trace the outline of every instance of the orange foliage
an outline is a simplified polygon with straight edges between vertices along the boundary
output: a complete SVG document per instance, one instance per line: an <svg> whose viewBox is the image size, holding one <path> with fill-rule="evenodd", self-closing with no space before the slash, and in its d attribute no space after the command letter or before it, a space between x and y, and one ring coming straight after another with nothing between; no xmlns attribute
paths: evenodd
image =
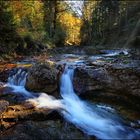
<svg viewBox="0 0 140 140"><path fill-rule="evenodd" d="M81 19L73 15L71 14L73 13L68 12L64 12L66 13L61 14L59 18L61 25L66 28L66 32L67 36L65 40L65 44L68 45L79 45L80 43L80 31L81 23Z"/></svg>

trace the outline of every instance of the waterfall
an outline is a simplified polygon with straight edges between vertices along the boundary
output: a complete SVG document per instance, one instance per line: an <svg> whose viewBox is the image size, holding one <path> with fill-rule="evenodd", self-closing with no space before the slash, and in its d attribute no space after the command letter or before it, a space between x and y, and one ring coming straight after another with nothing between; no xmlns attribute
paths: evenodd
<svg viewBox="0 0 140 140"><path fill-rule="evenodd" d="M30 98L28 97L33 97L32 93L28 92L25 88L25 84L27 75L27 72L26 71L22 69L18 69L16 73L13 75L9 76L8 81L6 86L11 88L13 93L18 94L20 94L24 96L25 97Z"/></svg>
<svg viewBox="0 0 140 140"><path fill-rule="evenodd" d="M120 123L118 118L117 117L113 117L112 114L104 110L102 110L95 106L92 106L85 102L80 99L75 93L73 87L72 82L74 71L74 69L70 68L66 68L61 78L61 85L60 89L61 95L64 100L64 104L67 111L62 111L62 115L63 114L65 119L72 123L89 135L93 135L100 139L108 139L123 138L121 139L127 138L131 139L134 138L130 130L124 126Z"/></svg>
<svg viewBox="0 0 140 140"><path fill-rule="evenodd" d="M13 75L8 78L8 81L7 86L12 88L12 93L16 94L20 94L27 98L28 101L33 102L36 107L39 108L55 109L59 111L66 120L72 123L78 128L88 135L93 135L100 139L114 139L118 138L123 139L138 139L140 136L140 132L139 130L135 130L129 127L124 125L120 118L113 111L113 113L101 108L100 106L96 105L92 105L86 102L81 100L75 93L73 87L72 80L73 82L74 69L72 68L66 67L61 77L60 86L60 93L63 99L56 99L52 96L48 95L45 93L37 93L38 96L33 96L35 95L31 92L27 91L24 86L25 86L26 78L27 74L23 69L19 69L16 74Z"/></svg>
<svg viewBox="0 0 140 140"><path fill-rule="evenodd" d="M25 86L26 78L27 74L28 73L21 69L18 69L16 73L8 78L8 84L18 86Z"/></svg>
<svg viewBox="0 0 140 140"><path fill-rule="evenodd" d="M58 100L53 97L54 96L48 95L45 93L41 93L33 94L33 92L30 92L25 89L25 85L27 74L27 72L23 69L18 69L16 73L13 75L9 76L8 81L6 86L11 88L12 89L12 93L16 94L20 94L26 98L27 100L28 101L33 103L36 107L37 108L44 108L62 110L64 109L64 107L61 100ZM39 96L34 96L37 95Z"/></svg>

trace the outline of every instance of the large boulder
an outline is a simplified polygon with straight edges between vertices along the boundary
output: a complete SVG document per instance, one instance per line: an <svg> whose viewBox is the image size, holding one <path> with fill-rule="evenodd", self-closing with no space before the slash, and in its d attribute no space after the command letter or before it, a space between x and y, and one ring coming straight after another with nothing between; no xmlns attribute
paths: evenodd
<svg viewBox="0 0 140 140"><path fill-rule="evenodd" d="M36 65L32 67L29 71L29 72L27 76L25 87L27 90L35 92L44 92L48 94L55 95L53 96L58 96L58 79L59 81L58 76L58 72L56 68L55 67L48 64L36 64Z"/></svg>
<svg viewBox="0 0 140 140"><path fill-rule="evenodd" d="M140 107L139 101L140 99L140 70L139 65L135 65L135 67L133 62L133 66L127 64L125 65L116 65L118 64L100 66L88 67L81 67L76 69L74 75L73 81L74 89L76 92L78 94L82 96L88 95L95 94L100 91L104 92L106 94L100 94L99 98L107 98L115 100L118 99L118 100L127 101L131 102L131 103L139 106Z"/></svg>
<svg viewBox="0 0 140 140"><path fill-rule="evenodd" d="M103 89L104 88L102 82L107 81L105 82L109 82L110 81L106 71L102 68L97 68L99 69L93 68L89 67L91 68L85 67L86 68L80 67L82 68L78 68L75 70L73 84L74 82L74 87L75 91L79 94L81 94L92 91L100 89Z"/></svg>

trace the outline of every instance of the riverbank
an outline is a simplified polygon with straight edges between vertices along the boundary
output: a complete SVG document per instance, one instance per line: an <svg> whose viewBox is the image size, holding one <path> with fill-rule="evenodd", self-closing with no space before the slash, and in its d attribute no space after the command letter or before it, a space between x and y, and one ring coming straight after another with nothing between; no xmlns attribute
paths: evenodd
<svg viewBox="0 0 140 140"><path fill-rule="evenodd" d="M8 73L5 82L17 84L22 85L24 77L28 71L28 74L26 84L28 83L28 92L25 88L18 86L13 86L8 87L1 84L0 93L1 103L7 108L3 113L4 118L3 119L2 127L3 133L2 132L3 138L13 137L12 136L19 138L17 134L22 130L24 131L23 136L27 137L34 136L23 129L23 126L30 127L33 133L42 134L47 133L46 137L51 137L48 134L49 129L48 123L58 130L56 136L60 138L61 137L58 128L63 127L64 124L60 121L67 123L57 112L53 112L52 108L51 110L42 110L36 108L36 102L32 104L26 101L28 98L32 98L30 95L26 97L28 94L32 94L38 98L37 103L45 101L44 103L49 101L44 98L48 97L43 95L40 98L40 93L45 92L56 97L56 98L61 99L59 88L60 84L59 83L60 79L53 79L58 73L60 74L59 78L61 78L62 72L61 75L57 67L66 64L71 67L75 67L73 86L75 91L77 95L80 95L80 98L95 105L102 110L112 113L116 113L120 115L125 121L126 125L139 131L139 124L140 116L138 107L140 102L134 103L132 97L130 100L132 100L133 105L132 109L129 100L129 96L127 96L127 92L125 93L128 98L127 98L120 92L116 92L104 91L104 88L99 90L99 84L108 81L104 81L105 68L113 66L117 71L120 66L122 70L126 69L126 74L128 69L131 73L130 68L136 70L139 66L139 60L132 59L132 54L130 50L100 50L99 53L92 55L88 55L82 51L82 54L77 53L78 51L73 52L69 51L69 54L64 54L60 55L59 52L54 55L38 56L28 59L27 57L25 60L15 61ZM67 137L78 138L85 138L92 139L93 137L88 136L84 134L79 129L75 128L68 123L66 128L67 132L65 132ZM116 91L118 86L111 86L110 84L116 83L116 81L109 83L110 86L109 88L105 88L106 90L110 89ZM131 78L124 75L125 79L122 85L131 81ZM81 80L86 81L86 84L78 80L76 74L80 74ZM38 133L35 127L40 125L40 131L43 127L44 130ZM34 77L40 81L40 88L36 81L32 82ZM52 74L52 68L56 69L56 73ZM50 92L52 88L57 95ZM33 82L34 84L31 89L29 88ZM56 102L52 101L52 105L54 106ZM8 101L7 106L3 101ZM72 128L73 133L68 131ZM112 76L115 76L116 72L114 72ZM135 79L133 84L137 84ZM58 119L58 123L54 126L54 125ZM120 72L119 71L119 75L124 73ZM45 123L44 127L41 123ZM54 85L57 87L54 90ZM54 97L49 99L54 100ZM86 78L88 80L83 80ZM101 82L96 82L99 80ZM44 128L46 125L48 127ZM131 85L128 86L131 88ZM51 119L51 122L48 120ZM48 67L52 67L51 69ZM10 75L10 79L8 78ZM47 88L49 85L49 89ZM34 88L38 88L37 90ZM104 86L104 84L101 85ZM11 133L14 132L14 134Z"/></svg>

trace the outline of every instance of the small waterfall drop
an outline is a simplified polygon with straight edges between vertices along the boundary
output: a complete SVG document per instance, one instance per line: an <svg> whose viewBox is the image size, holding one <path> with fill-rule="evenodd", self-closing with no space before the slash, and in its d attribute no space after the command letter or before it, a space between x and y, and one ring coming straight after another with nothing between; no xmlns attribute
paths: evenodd
<svg viewBox="0 0 140 140"><path fill-rule="evenodd" d="M8 78L8 84L18 86L25 86L26 79L27 73L27 72L21 69L18 69L16 73Z"/></svg>
<svg viewBox="0 0 140 140"><path fill-rule="evenodd" d="M6 86L12 88L12 92L14 92L16 94L21 94L25 97L30 98L28 97L33 97L32 93L28 92L25 88L25 84L27 75L27 72L26 71L22 69L18 69L16 73L10 76L9 75L8 81Z"/></svg>
<svg viewBox="0 0 140 140"><path fill-rule="evenodd" d="M60 90L61 95L63 99L62 100L56 99L52 96L48 95L45 93L38 93L39 96L35 97L33 93L28 91L25 89L25 85L27 73L24 69L18 69L18 71L13 75L8 78L8 81L7 86L12 88L12 93L16 94L20 94L27 98L28 100L29 101L34 103L37 108L41 108L54 109L59 110L65 119L72 123L78 128L82 130L85 133L89 135L93 135L100 139L117 139L115 138L124 139L138 139L140 136L140 132L139 130L135 130L129 127L124 125L119 117L116 116L116 114L111 113L97 105L91 105L86 102L81 100L75 93L73 88L72 79L73 81L74 70L72 67L70 68L66 66L66 67L61 77Z"/></svg>
<svg viewBox="0 0 140 140"><path fill-rule="evenodd" d="M47 93L37 93L38 96L34 96L36 95L32 93L34 92L30 92L25 89L25 85L26 81L27 73L24 69L18 69L15 74L14 74L10 76L9 75L8 81L6 86L11 88L12 89L12 93L16 94L20 94L26 98L27 100L27 101L31 102L38 108L44 108L60 110L61 108L63 111L64 107L62 103L61 100L54 99L56 98L50 95L45 94Z"/></svg>
<svg viewBox="0 0 140 140"><path fill-rule="evenodd" d="M63 96L65 107L67 111L63 111L64 118L72 123L89 135L93 135L100 139L113 139L120 138L122 139L127 138L131 139L135 138L132 133L130 129L122 125L117 118L113 118L113 116L108 112L102 110L95 106L91 106L85 102L80 99L74 92L72 81L74 70L75 69L70 68L66 68L61 78L61 85L60 90L62 98Z"/></svg>

